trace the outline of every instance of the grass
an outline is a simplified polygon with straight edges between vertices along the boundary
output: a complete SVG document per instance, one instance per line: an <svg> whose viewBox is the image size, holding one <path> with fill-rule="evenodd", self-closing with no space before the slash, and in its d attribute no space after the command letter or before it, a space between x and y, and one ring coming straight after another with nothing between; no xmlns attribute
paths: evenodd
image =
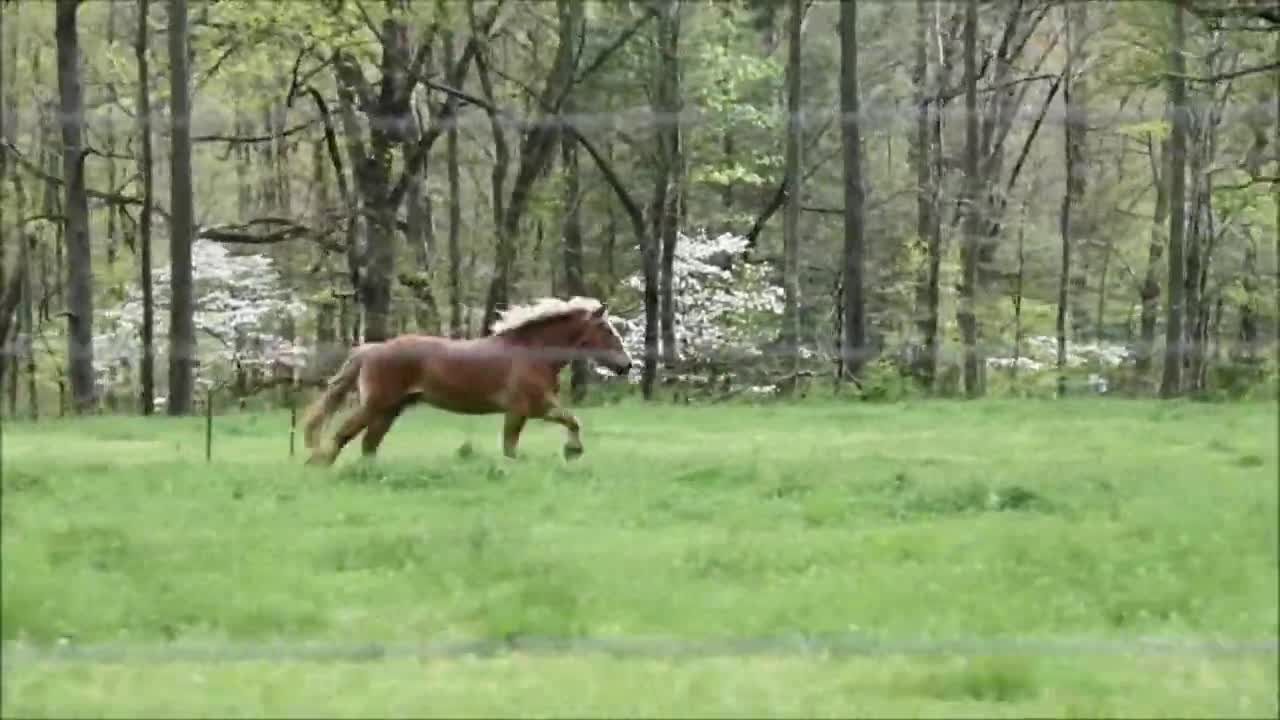
<svg viewBox="0 0 1280 720"><path fill-rule="evenodd" d="M570 465L559 458L560 428L530 424L517 462L499 458L499 418L466 418L418 408L391 431L377 462L362 462L354 444L332 470L320 471L288 459L287 417L279 413L216 417L212 465L203 461L203 419L115 418L5 425L3 492L3 715L8 716L617 716L1277 716L1278 660L1277 418L1274 404L1206 404L1081 400L881 405L821 403L717 408L623 405L581 411L587 455ZM876 654L792 653L647 657L582 651L321 662L300 657L302 644L402 646L488 638L639 638L689 642L843 634L878 643ZM1254 652L1137 651L1151 638L1180 643L1253 644ZM267 647L280 655L237 661L193 658L182 649ZM113 663L58 658L45 649L115 649ZM964 652L927 654L916 649L949 642L965 642ZM1012 639L1038 644L1008 653Z"/></svg>

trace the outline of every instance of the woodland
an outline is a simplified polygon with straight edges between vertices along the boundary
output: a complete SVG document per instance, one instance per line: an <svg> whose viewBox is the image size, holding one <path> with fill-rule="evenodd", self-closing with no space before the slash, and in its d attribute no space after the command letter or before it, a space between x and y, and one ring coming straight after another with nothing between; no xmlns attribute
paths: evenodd
<svg viewBox="0 0 1280 720"><path fill-rule="evenodd" d="M833 387L864 398L1095 393L1167 397L1238 397L1276 391L1280 234L1280 2L1235 0L1061 1L574 0L0 0L0 341L0 409L11 418L107 412L191 414L211 390L273 403L324 380L350 346L406 333L481 336L505 308L546 296L605 299L638 365L632 377L610 379L575 361L566 387L577 402L608 391L657 398L792 394Z"/></svg>

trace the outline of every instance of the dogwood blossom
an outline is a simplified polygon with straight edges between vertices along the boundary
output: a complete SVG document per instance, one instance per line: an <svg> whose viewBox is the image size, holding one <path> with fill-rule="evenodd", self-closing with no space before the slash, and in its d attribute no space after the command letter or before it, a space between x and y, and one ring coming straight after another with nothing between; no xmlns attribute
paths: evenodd
<svg viewBox="0 0 1280 720"><path fill-rule="evenodd" d="M748 263L740 260L748 245L745 237L726 233L712 237L701 231L694 235L678 234L672 269L675 333L677 341L676 355L683 361L695 364L726 355L757 356L762 354L760 347L776 335L776 324L783 311L783 289L770 282L771 266L763 262ZM620 318L620 332L627 350L634 356L643 356L645 318L642 312L635 316ZM636 273L622 280L623 287L638 294L644 291L643 273Z"/></svg>
<svg viewBox="0 0 1280 720"><path fill-rule="evenodd" d="M291 291L281 286L280 277L270 257L255 253L232 254L225 246L206 240L197 240L192 247L194 318L196 333L196 382L204 384L233 372L236 364L247 367L262 367L277 363L295 367L305 363L306 349L279 335L275 328L285 315L300 315L306 308ZM95 326L102 332L94 338L95 363L100 383L110 385L120 381L130 367L136 366L141 352L142 300L140 287L136 282L127 288L123 303L100 312ZM171 269L157 266L152 273L156 368L163 368L167 362L171 285ZM157 379L163 380L164 372L157 372Z"/></svg>
<svg viewBox="0 0 1280 720"><path fill-rule="evenodd" d="M1096 368L1104 372L1122 367L1134 358L1130 348L1120 344L1101 342L1073 342L1067 345L1066 368ZM986 359L987 367L994 369L1010 369L1016 367L1020 371L1032 373L1055 370L1057 366L1057 340L1054 336L1039 335L1024 338L1025 353L1016 358L1010 357L990 357ZM1108 381L1104 374L1090 373L1086 385L1096 392L1107 393Z"/></svg>

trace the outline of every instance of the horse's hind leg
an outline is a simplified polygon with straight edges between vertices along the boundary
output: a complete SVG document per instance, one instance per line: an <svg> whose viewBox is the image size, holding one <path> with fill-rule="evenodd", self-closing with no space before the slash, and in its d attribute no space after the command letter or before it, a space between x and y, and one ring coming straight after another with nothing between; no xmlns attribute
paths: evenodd
<svg viewBox="0 0 1280 720"><path fill-rule="evenodd" d="M403 410L411 401L405 400L387 410L376 412L371 412L362 440L362 455L366 457L374 456L384 437Z"/></svg>
<svg viewBox="0 0 1280 720"><path fill-rule="evenodd" d="M331 447L326 451L317 449L309 460L310 464L332 465L344 447L368 425L372 416L367 403L362 403L357 409L344 419L334 436Z"/></svg>

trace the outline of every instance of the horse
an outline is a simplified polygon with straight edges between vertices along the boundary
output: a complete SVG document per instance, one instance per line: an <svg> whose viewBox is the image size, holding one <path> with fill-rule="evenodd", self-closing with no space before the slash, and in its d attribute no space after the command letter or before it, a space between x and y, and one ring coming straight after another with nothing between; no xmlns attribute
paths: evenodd
<svg viewBox="0 0 1280 720"><path fill-rule="evenodd" d="M400 335L384 341L362 343L351 350L320 396L304 411L304 443L312 452L306 464L330 466L345 446L363 430L362 455L373 457L387 432L405 408L419 402L453 413L473 415L504 414L502 445L505 457L515 458L520 435L529 418L562 425L568 436L562 450L567 461L583 455L580 420L559 405L559 374L574 357L585 357L623 376L632 369L632 360L609 319L607 304L590 297L574 297L567 300L545 298L506 310L491 326L491 335L478 338L460 339L418 334ZM328 448L319 446L320 431L353 389L357 390L358 405L339 425Z"/></svg>

